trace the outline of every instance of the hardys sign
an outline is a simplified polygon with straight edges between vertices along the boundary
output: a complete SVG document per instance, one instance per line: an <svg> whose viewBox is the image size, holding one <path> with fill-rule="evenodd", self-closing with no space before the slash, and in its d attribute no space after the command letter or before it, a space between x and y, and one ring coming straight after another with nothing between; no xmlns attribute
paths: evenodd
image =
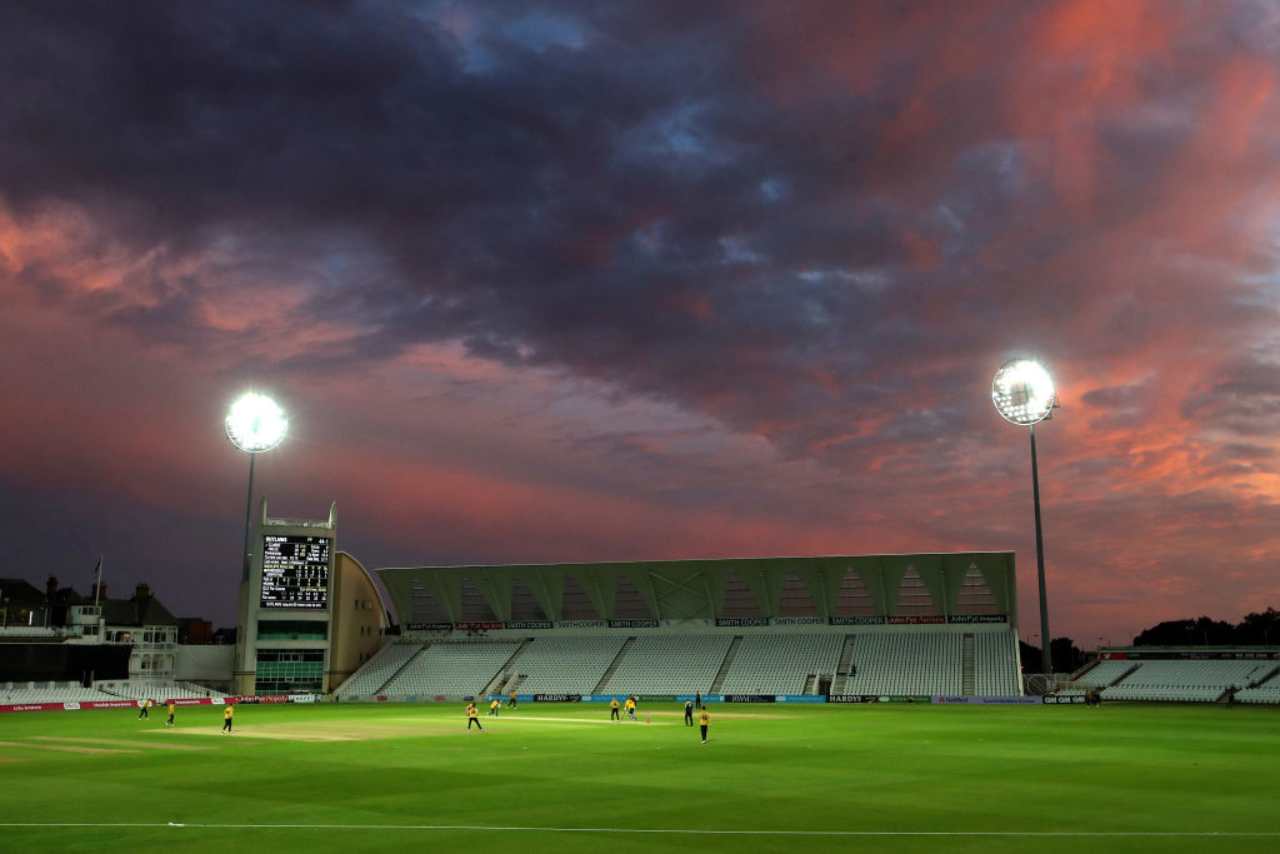
<svg viewBox="0 0 1280 854"><path fill-rule="evenodd" d="M827 703L922 703L927 704L931 702L931 696L921 695L866 695L835 694L827 696Z"/></svg>

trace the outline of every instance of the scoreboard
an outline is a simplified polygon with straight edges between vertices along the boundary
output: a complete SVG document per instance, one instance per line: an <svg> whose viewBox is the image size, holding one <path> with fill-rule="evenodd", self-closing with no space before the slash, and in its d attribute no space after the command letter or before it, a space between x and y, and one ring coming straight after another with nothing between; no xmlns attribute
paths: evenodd
<svg viewBox="0 0 1280 854"><path fill-rule="evenodd" d="M331 538L319 536L265 535L263 541L261 608L277 608L327 610Z"/></svg>

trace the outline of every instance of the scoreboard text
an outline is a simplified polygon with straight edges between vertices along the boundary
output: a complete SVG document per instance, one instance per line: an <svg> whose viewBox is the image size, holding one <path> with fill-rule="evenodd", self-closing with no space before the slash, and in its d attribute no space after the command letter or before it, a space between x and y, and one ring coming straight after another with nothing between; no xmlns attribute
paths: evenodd
<svg viewBox="0 0 1280 854"><path fill-rule="evenodd" d="M330 541L327 537L267 535L264 539L261 608L327 609L330 551Z"/></svg>

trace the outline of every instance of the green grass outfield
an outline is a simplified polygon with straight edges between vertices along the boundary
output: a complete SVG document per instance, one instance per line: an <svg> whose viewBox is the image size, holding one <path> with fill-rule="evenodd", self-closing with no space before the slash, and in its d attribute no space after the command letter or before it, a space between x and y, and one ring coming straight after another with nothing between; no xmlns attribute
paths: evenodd
<svg viewBox="0 0 1280 854"><path fill-rule="evenodd" d="M516 852L792 851L991 852L1144 851L1231 852L1280 850L1280 709L1116 705L1104 707L713 706L712 743L702 746L671 703L641 706L652 723L610 723L604 705L530 704L484 723L485 733L466 734L462 706L240 706L233 736L222 736L220 707L180 707L176 729L165 730L161 708L141 722L131 710L5 714L0 724L0 851L258 851L416 851L430 848ZM1083 831L1134 835L1078 836ZM885 836L821 835L832 831Z"/></svg>

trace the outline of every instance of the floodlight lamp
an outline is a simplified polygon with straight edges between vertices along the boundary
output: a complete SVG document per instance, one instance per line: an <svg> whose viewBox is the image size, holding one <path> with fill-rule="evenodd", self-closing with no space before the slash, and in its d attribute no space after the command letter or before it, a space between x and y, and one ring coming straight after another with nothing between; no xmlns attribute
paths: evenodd
<svg viewBox="0 0 1280 854"><path fill-rule="evenodd" d="M225 419L225 430L230 441L239 449L252 454L268 451L278 446L288 431L288 419L281 407L268 396L255 392L246 392L234 402Z"/></svg>
<svg viewBox="0 0 1280 854"><path fill-rule="evenodd" d="M1008 421L1021 426L1031 426L1047 418L1056 404L1056 389L1052 378L1047 369L1038 361L1031 359L1015 359L1005 363L997 372L992 383L992 400L1000 415Z"/></svg>

